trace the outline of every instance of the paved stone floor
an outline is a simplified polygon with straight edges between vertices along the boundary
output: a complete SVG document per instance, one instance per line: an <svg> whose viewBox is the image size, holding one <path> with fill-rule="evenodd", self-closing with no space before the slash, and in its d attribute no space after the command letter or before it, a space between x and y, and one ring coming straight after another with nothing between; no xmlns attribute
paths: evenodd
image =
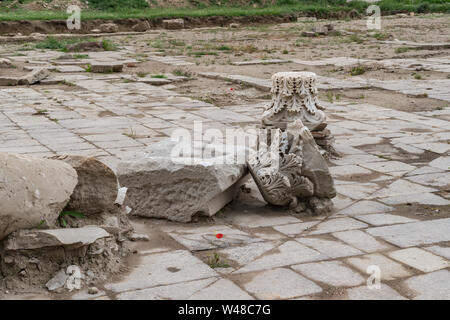
<svg viewBox="0 0 450 320"><path fill-rule="evenodd" d="M334 200L335 210L328 217L310 217L291 214L268 207L259 201L247 202L235 201L212 219L202 218L192 224L181 224L149 219L137 219L133 221L137 230L148 235L151 241L136 244L136 253L129 263L130 272L98 286L102 291L93 297L84 291L75 293L72 299L450 299L450 154L450 108L429 111L407 112L346 99L324 103L329 121L329 127L336 138L336 147L343 157L329 161L338 194ZM68 68L52 74L45 85L2 87L0 91L0 152L11 152L41 157L56 154L77 154L97 157L114 169L121 159L129 157L152 143L168 138L173 130L180 127L192 130L193 121L202 121L204 128L248 128L257 125L265 102L222 107L174 92L178 82L163 86L156 86L140 81L130 81L124 73L94 74ZM116 52L88 53L91 59L135 64L133 48L127 47ZM48 51L26 51L21 56L9 58L32 64L53 63L62 52ZM148 58L154 62L196 67L187 56L163 57L155 55ZM436 100L449 101L449 79L432 84ZM382 285L379 289L369 289L366 281L371 281L368 266L378 266ZM378 81L378 86L401 92L411 88L415 81L390 83ZM448 73L449 59L430 61ZM326 82L347 88L348 82L327 77ZM261 79L252 85L263 92L268 79ZM331 62L343 64L346 59ZM219 232L224 238L215 238Z"/></svg>

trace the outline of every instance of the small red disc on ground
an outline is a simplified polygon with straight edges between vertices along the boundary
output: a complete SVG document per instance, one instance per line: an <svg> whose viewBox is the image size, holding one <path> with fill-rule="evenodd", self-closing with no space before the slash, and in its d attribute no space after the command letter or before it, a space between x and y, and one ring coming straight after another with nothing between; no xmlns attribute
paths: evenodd
<svg viewBox="0 0 450 320"><path fill-rule="evenodd" d="M215 236L219 239L223 238L223 234L219 233Z"/></svg>

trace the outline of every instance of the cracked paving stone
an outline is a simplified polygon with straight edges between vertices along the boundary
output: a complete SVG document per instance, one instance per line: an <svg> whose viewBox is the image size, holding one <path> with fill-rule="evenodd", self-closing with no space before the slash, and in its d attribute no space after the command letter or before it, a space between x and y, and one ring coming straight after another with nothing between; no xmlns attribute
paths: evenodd
<svg viewBox="0 0 450 320"><path fill-rule="evenodd" d="M307 232L308 235L313 235L343 231L355 229L359 229L368 227L367 224L348 217L342 218L334 218L323 221L313 227L311 231Z"/></svg>
<svg viewBox="0 0 450 320"><path fill-rule="evenodd" d="M325 255L331 258L338 258L359 255L364 253L359 250L354 248L346 244L341 243L338 241L326 240L315 237L311 237L309 238L300 238L294 239L297 241L316 250Z"/></svg>
<svg viewBox="0 0 450 320"><path fill-rule="evenodd" d="M309 248L295 241L288 241L268 252L234 272L234 274L275 268L295 264L299 264L305 262L312 262L327 259L328 257L315 250Z"/></svg>
<svg viewBox="0 0 450 320"><path fill-rule="evenodd" d="M189 300L228 300L231 298L234 300L253 300L255 299L230 280L225 279L221 279L201 290L189 297Z"/></svg>
<svg viewBox="0 0 450 320"><path fill-rule="evenodd" d="M373 201L364 200L356 203L338 212L340 214L349 215L353 216L354 215L371 214L388 212L393 210L394 212L395 208Z"/></svg>
<svg viewBox="0 0 450 320"><path fill-rule="evenodd" d="M183 250L177 250L169 252L152 254L142 257L139 265L128 275L122 280L118 282L105 285L105 288L116 293L121 292L147 288L192 280L202 279L216 276L218 275L214 270L187 251Z"/></svg>
<svg viewBox="0 0 450 320"><path fill-rule="evenodd" d="M183 300L187 299L192 295L201 290L212 283L218 279L216 278L208 278L208 279L189 281L168 285L164 285L146 289L136 290L120 293L117 297L118 300L164 300L168 299L177 300Z"/></svg>
<svg viewBox="0 0 450 320"><path fill-rule="evenodd" d="M197 228L182 227L169 232L169 235L178 242L192 251L197 251L221 248L225 248L250 243L261 242L263 240L250 235L242 231L221 225L216 226L196 227ZM224 236L220 239L215 236L220 233Z"/></svg>

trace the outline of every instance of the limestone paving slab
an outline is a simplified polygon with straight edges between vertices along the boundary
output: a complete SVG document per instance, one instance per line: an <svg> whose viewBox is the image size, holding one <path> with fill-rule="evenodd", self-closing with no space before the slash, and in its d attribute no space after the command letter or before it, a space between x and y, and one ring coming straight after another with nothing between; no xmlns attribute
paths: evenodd
<svg viewBox="0 0 450 320"><path fill-rule="evenodd" d="M392 247L379 241L365 232L360 230L352 230L346 231L341 232L333 233L333 236L364 252L371 253L375 252L382 251L392 248Z"/></svg>
<svg viewBox="0 0 450 320"><path fill-rule="evenodd" d="M287 299L312 294L322 292L321 288L313 282L303 277L297 273L289 269L281 268L276 268L276 269L264 271L259 273L248 282L243 285L246 290L254 295L259 299Z"/></svg>
<svg viewBox="0 0 450 320"><path fill-rule="evenodd" d="M328 240L322 239L315 237L306 237L302 238L298 238L295 240L320 252L321 253L332 258L337 258L353 256L363 254L363 252L348 245L334 240Z"/></svg>
<svg viewBox="0 0 450 320"><path fill-rule="evenodd" d="M305 262L312 262L327 259L328 257L317 251L309 248L295 241L288 241L273 249L267 252L263 255L234 272L234 274L270 269L295 264L299 264Z"/></svg>
<svg viewBox="0 0 450 320"><path fill-rule="evenodd" d="M261 239L254 237L242 231L223 225L216 225L218 226L190 228L184 228L182 227L168 233L172 238L192 251L197 251L229 247L263 241ZM217 238L217 234L222 234L221 238Z"/></svg>
<svg viewBox="0 0 450 320"><path fill-rule="evenodd" d="M367 229L367 233L381 238L388 242L403 248L437 243L446 241L450 241L450 218L440 219L415 222L404 224L371 228Z"/></svg>
<svg viewBox="0 0 450 320"><path fill-rule="evenodd" d="M340 261L323 261L325 262L310 263L291 266L292 269L302 274L310 279L332 286L347 287L351 287L360 285L365 282L365 279L358 273L346 266Z"/></svg>
<svg viewBox="0 0 450 320"><path fill-rule="evenodd" d="M352 288L347 290L347 298L351 300L408 300L396 291L387 285L382 282L380 289L374 288L370 289L366 286L361 286L356 288Z"/></svg>
<svg viewBox="0 0 450 320"><path fill-rule="evenodd" d="M347 217L342 218L334 218L323 221L313 227L312 230L307 232L308 235L315 235L327 233L357 229L361 229L369 226L367 224L354 219Z"/></svg>
<svg viewBox="0 0 450 320"><path fill-rule="evenodd" d="M228 300L232 298L234 300L254 300L254 298L247 293L234 283L227 279L221 279L200 290L188 298L190 300Z"/></svg>
<svg viewBox="0 0 450 320"><path fill-rule="evenodd" d="M406 223L418 221L417 219L413 219L397 215L381 213L377 213L379 214L371 214L359 216L353 216L357 219L363 221L367 223L375 226L388 225L400 223Z"/></svg>
<svg viewBox="0 0 450 320"><path fill-rule="evenodd" d="M356 215L369 214L381 213L393 211L396 209L394 208L375 201L363 200L355 203L338 212L340 214L354 216Z"/></svg>
<svg viewBox="0 0 450 320"><path fill-rule="evenodd" d="M379 253L372 253L359 257L353 257L346 259L346 262L358 269L363 273L367 273L368 267L371 266L377 266L380 270L380 274L381 280L389 281L394 279L408 277L413 274L400 264L386 257Z"/></svg>
<svg viewBox="0 0 450 320"><path fill-rule="evenodd" d="M142 257L139 265L127 276L123 280L105 285L105 288L116 293L165 285L194 280L198 280L218 276L215 271L187 251L183 250L170 251L172 252L150 254Z"/></svg>
<svg viewBox="0 0 450 320"><path fill-rule="evenodd" d="M207 279L188 281L174 284L157 286L152 288L143 289L130 291L121 293L117 295L117 300L164 300L168 299L177 300L183 300L187 299L192 295L201 290L212 283L218 279L216 278L207 278Z"/></svg>
<svg viewBox="0 0 450 320"><path fill-rule="evenodd" d="M446 270L441 270L430 273L422 275L415 276L408 279L404 283L409 289L414 291L415 295L412 299L419 300L450 300L450 271Z"/></svg>
<svg viewBox="0 0 450 320"><path fill-rule="evenodd" d="M450 247L441 246L439 245L434 245L436 246L425 247L424 249L431 252L435 254L443 257L450 260Z"/></svg>
<svg viewBox="0 0 450 320"><path fill-rule="evenodd" d="M403 263L408 265L414 268L426 273L450 267L450 262L443 258L426 251L416 247L394 251L387 254L392 258Z"/></svg>

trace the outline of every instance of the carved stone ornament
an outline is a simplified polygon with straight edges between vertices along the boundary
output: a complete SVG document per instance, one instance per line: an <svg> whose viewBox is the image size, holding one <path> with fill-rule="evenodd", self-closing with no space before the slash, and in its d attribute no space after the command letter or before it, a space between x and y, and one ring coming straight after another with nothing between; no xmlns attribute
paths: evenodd
<svg viewBox="0 0 450 320"><path fill-rule="evenodd" d="M332 178L325 160L322 156L311 129L323 130L326 126L326 116L319 108L315 83L315 74L307 72L303 73L286 72L273 75L273 98L271 103L264 113L262 121L263 130L259 138L258 149L254 157L250 158L248 162L249 170L265 200L271 204L281 206L289 206L299 212L306 208L317 214L331 211L332 205L331 199L336 195Z"/></svg>

